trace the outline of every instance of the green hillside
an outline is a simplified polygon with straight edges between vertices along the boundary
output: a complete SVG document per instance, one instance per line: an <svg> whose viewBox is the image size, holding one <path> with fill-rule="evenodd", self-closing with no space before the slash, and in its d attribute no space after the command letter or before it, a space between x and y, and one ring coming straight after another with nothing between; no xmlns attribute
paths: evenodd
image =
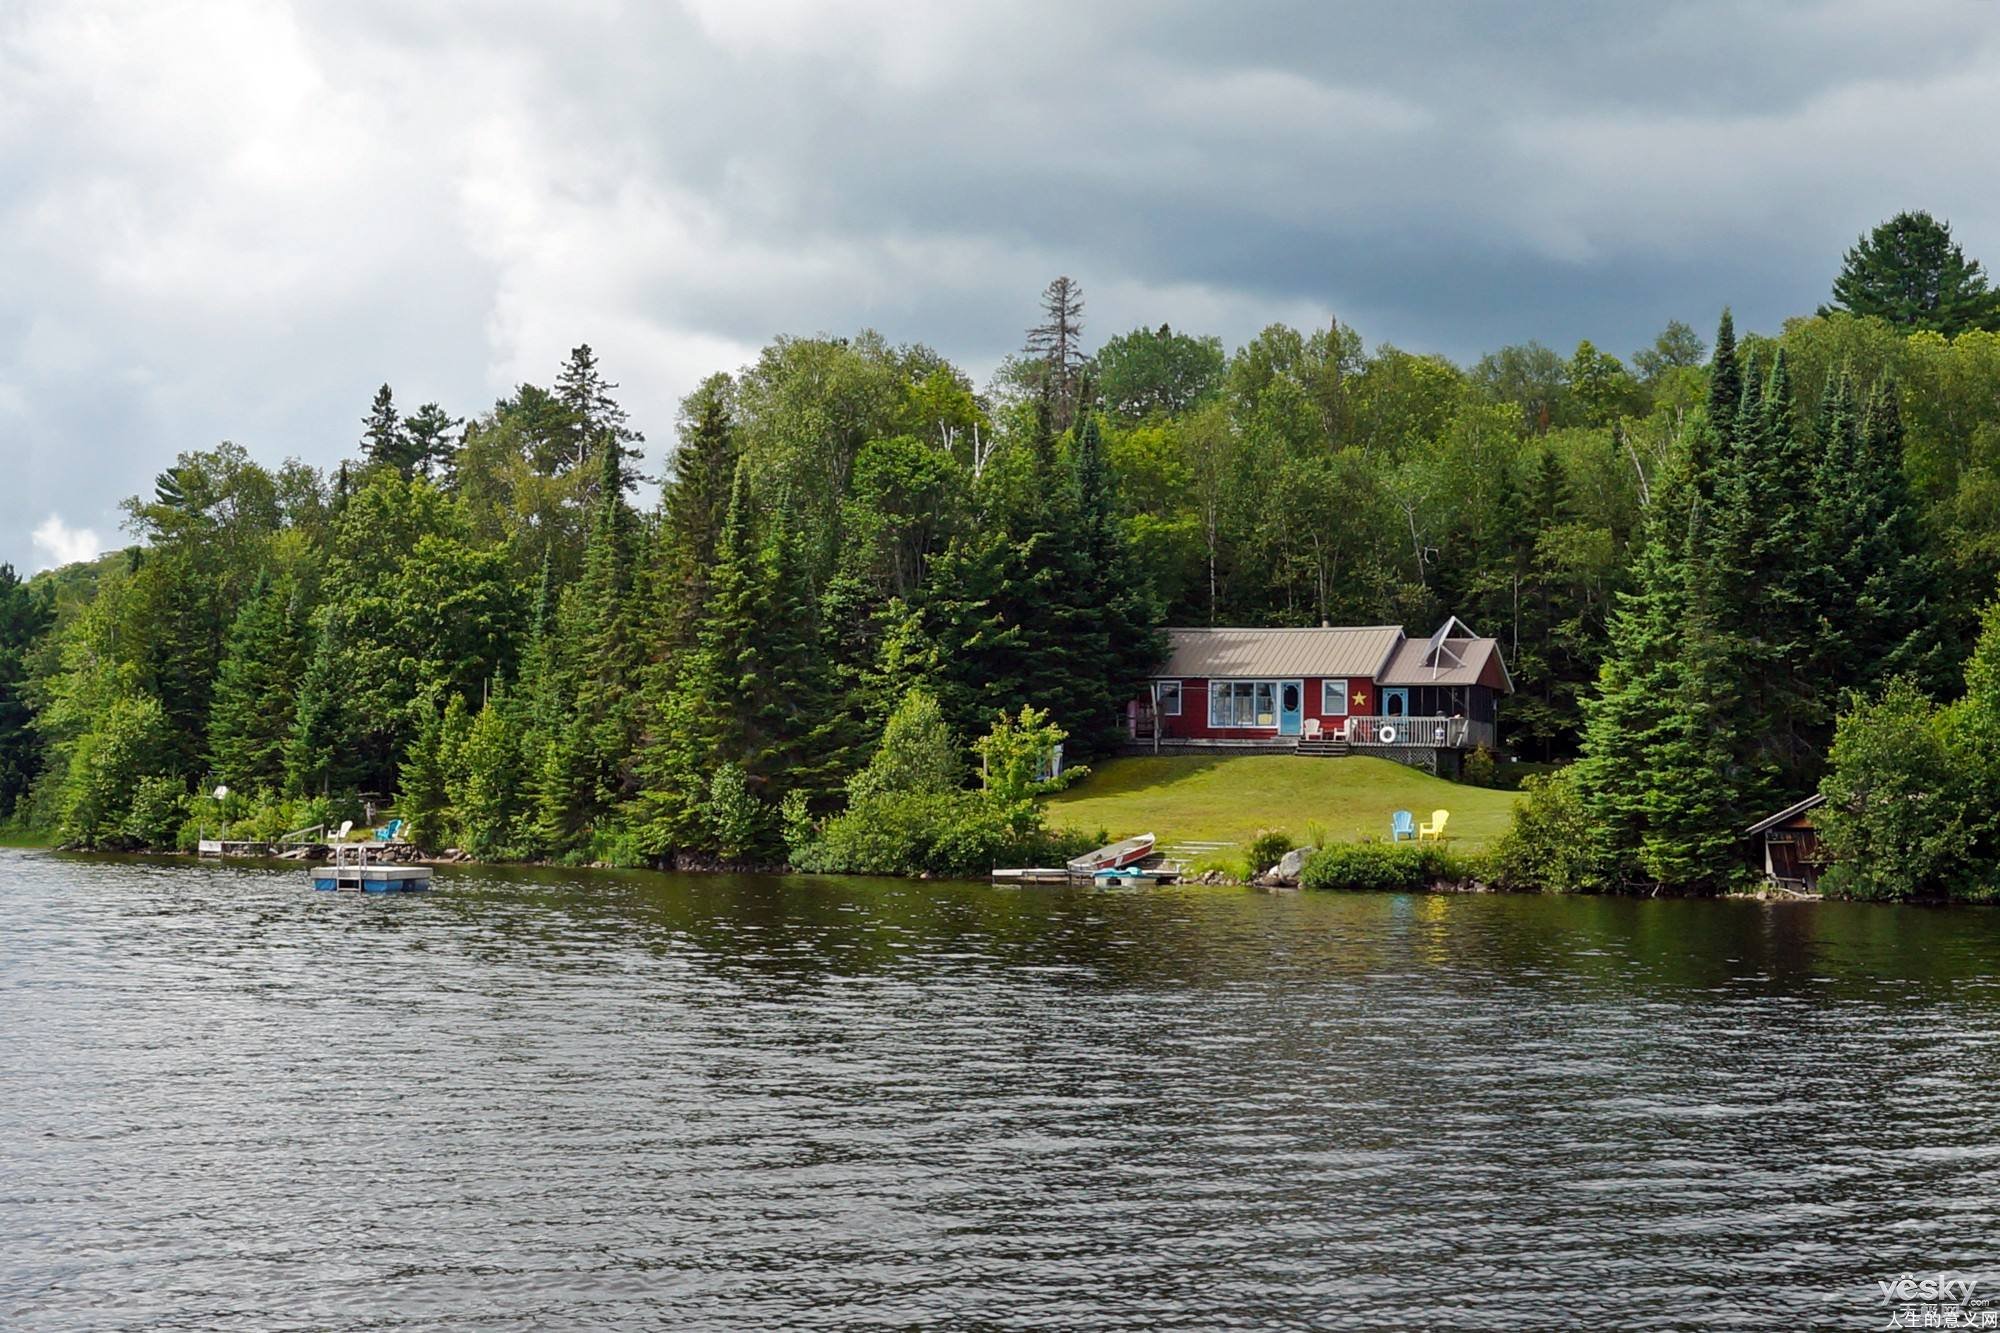
<svg viewBox="0 0 2000 1333"><path fill-rule="evenodd" d="M1386 836L1392 811L1406 808L1425 820L1438 807L1451 811L1448 829L1453 846L1482 848L1504 830L1517 794L1449 782L1386 760L1366 757L1308 758L1286 755L1225 756L1166 756L1111 759L1097 766L1087 779L1051 800L1048 819L1053 826L1106 831L1114 838L1152 831L1163 845L1186 840L1246 843L1260 830L1279 828L1303 840L1309 823L1323 826L1330 841Z"/></svg>

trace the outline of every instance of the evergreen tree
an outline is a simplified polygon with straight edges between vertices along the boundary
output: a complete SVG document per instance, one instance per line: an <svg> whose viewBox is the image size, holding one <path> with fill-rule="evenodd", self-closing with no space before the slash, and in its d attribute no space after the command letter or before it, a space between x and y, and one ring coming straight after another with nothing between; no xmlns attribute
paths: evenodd
<svg viewBox="0 0 2000 1333"><path fill-rule="evenodd" d="M915 687L904 698L885 724L879 744L866 767L856 773L848 785L849 801L858 804L878 795L933 795L961 790L966 777L963 749L933 695Z"/></svg>
<svg viewBox="0 0 2000 1333"><path fill-rule="evenodd" d="M725 760L740 764L757 744L748 720L756 714L765 671L759 632L768 621L765 600L769 586L754 525L748 461L738 461L695 646L649 672L646 733L636 761L640 792L628 816L646 853L659 859L678 851L703 849L709 837L707 809L715 763Z"/></svg>
<svg viewBox="0 0 2000 1333"><path fill-rule="evenodd" d="M469 724L455 770L447 772L447 790L452 810L463 832L465 850L474 856L487 857L531 854L535 849L528 832L532 817L527 798L529 760L525 748L525 717L516 699L503 682Z"/></svg>
<svg viewBox="0 0 2000 1333"><path fill-rule="evenodd" d="M632 690L639 664L638 640L633 631L632 582L633 515L625 499L623 456L614 439L602 436L593 517L579 582L563 592L557 617L557 641L543 640L544 658L538 667L549 713L534 781L543 840L553 852L575 851L581 838L628 794L629 760L636 742L637 721Z"/></svg>
<svg viewBox="0 0 2000 1333"><path fill-rule="evenodd" d="M1681 567L1686 611L1674 653L1667 715L1654 730L1638 805L1643 817L1637 845L1637 865L1650 882L1670 887L1713 891L1725 886L1740 870L1739 830L1744 813L1735 799L1725 731L1729 717L1724 703L1734 688L1734 638L1720 621L1715 565L1703 560L1705 507L1694 499Z"/></svg>
<svg viewBox="0 0 2000 1333"><path fill-rule="evenodd" d="M261 570L231 627L217 675L208 728L208 764L215 777L242 792L278 792L286 782L286 746L296 724L299 680L304 664L304 637L293 619L294 591L289 579L274 580Z"/></svg>
<svg viewBox="0 0 2000 1333"><path fill-rule="evenodd" d="M1860 492L1858 410L1850 374L1845 370L1827 380L1817 414L1819 448L1812 493L1813 512L1807 556L1809 588L1815 613L1809 657L1811 673L1825 691L1855 683L1861 674L1858 643L1850 617L1864 574L1859 565L1869 502ZM1815 738L1815 749L1823 754L1832 733L1828 725Z"/></svg>
<svg viewBox="0 0 2000 1333"><path fill-rule="evenodd" d="M1834 279L1832 309L1876 317L1907 330L1931 330L1949 337L1970 329L2000 330L2000 293L1991 289L1980 262L1968 259L1952 237L1949 225L1923 211L1901 212L1863 237L1847 252L1841 273Z"/></svg>
<svg viewBox="0 0 2000 1333"><path fill-rule="evenodd" d="M1849 529L1854 537L1844 624L1853 641L1854 685L1869 689L1897 674L1907 674L1936 695L1948 690L1954 661L1946 574L1922 521L1903 466L1904 440L1898 385L1887 377L1874 387L1856 435L1854 477L1848 492L1857 510Z"/></svg>
<svg viewBox="0 0 2000 1333"><path fill-rule="evenodd" d="M48 600L19 578L11 564L0 564L0 821L10 817L41 767L41 739L33 724L34 712L27 696L31 676L29 656L54 619Z"/></svg>
<svg viewBox="0 0 2000 1333"><path fill-rule="evenodd" d="M1130 554L1114 482L1095 414L1086 411L1076 431L1073 476L1077 496L1076 531L1080 545L1077 596L1080 614L1095 620L1103 629L1105 652L1095 675L1099 686L1094 699L1078 700L1088 711L1062 720L1077 756L1084 757L1111 749L1122 734L1121 707L1140 692L1145 680L1166 655L1167 645L1160 627L1163 614L1145 577Z"/></svg>
<svg viewBox="0 0 2000 1333"><path fill-rule="evenodd" d="M349 670L336 616L322 615L315 637L314 651L301 676L292 728L285 747L285 781L291 790L308 796L346 790L356 778L355 762L349 746L354 730L348 702Z"/></svg>
<svg viewBox="0 0 2000 1333"><path fill-rule="evenodd" d="M464 425L463 418L452 418L438 403L423 404L416 413L403 419L402 432L412 470L428 479L435 479L448 486L454 481L454 463L457 444L453 434Z"/></svg>
<svg viewBox="0 0 2000 1333"><path fill-rule="evenodd" d="M725 383L709 382L692 398L693 417L684 427L662 495L655 580L661 596L658 628L663 648L669 650L690 645L708 597L711 573L729 504L738 451L724 395Z"/></svg>
<svg viewBox="0 0 2000 1333"><path fill-rule="evenodd" d="M421 847L438 848L458 840L460 830L452 807L450 791L452 776L461 770L463 749L472 724L463 695L454 694L441 712L430 700L419 701L420 722L407 752L399 777L397 814L404 820L404 837Z"/></svg>
<svg viewBox="0 0 2000 1333"><path fill-rule="evenodd" d="M1610 626L1610 643L1594 696L1586 703L1582 754L1575 768L1576 785L1592 821L1596 842L1592 859L1613 881L1638 879L1645 874L1638 852L1652 834L1651 813L1662 803L1652 790L1652 776L1660 750L1686 736L1678 706L1684 697L1680 655L1689 608L1688 569L1689 536L1701 530L1692 520L1699 501L1683 467L1662 480L1634 567L1631 591L1619 595Z"/></svg>
<svg viewBox="0 0 2000 1333"><path fill-rule="evenodd" d="M417 449L404 427L403 419L397 412L391 387L385 383L376 391L369 413L363 420L364 429L361 443L364 459L369 465L391 467L406 479L414 474L417 462Z"/></svg>
<svg viewBox="0 0 2000 1333"><path fill-rule="evenodd" d="M1709 434L1693 436L1695 452L1692 464L1692 476L1697 489L1706 499L1713 496L1712 470L1716 464L1718 453L1734 450L1736 421L1743 389L1731 311L1725 306L1720 318L1711 363L1707 414Z"/></svg>
<svg viewBox="0 0 2000 1333"><path fill-rule="evenodd" d="M1052 422L1057 430L1067 427L1084 396L1081 390L1085 358L1081 345L1083 298L1081 286L1065 275L1050 282L1041 299L1044 322L1028 330L1024 354L1036 371L1036 388L1050 408Z"/></svg>
<svg viewBox="0 0 2000 1333"><path fill-rule="evenodd" d="M567 414L566 433L569 439L564 469L580 467L603 449L608 441L618 460L617 478L627 489L637 481L630 463L637 458L644 436L630 426L628 414L611 393L620 386L606 380L588 343L575 347L558 376L555 397Z"/></svg>

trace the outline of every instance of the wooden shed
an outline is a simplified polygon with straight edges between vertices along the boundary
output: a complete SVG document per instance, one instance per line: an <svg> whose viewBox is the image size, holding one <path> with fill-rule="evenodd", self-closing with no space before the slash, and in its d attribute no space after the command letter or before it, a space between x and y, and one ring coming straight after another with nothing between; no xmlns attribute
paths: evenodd
<svg viewBox="0 0 2000 1333"><path fill-rule="evenodd" d="M1751 841L1752 856L1760 858L1765 877L1777 886L1808 892L1817 892L1819 875L1825 863L1810 813L1824 803L1824 795L1816 793L1751 826L1744 835Z"/></svg>

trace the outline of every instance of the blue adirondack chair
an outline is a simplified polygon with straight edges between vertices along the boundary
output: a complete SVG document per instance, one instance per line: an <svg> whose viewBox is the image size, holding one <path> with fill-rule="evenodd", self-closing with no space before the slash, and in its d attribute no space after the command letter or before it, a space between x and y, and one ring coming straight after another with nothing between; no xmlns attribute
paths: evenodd
<svg viewBox="0 0 2000 1333"><path fill-rule="evenodd" d="M1417 829L1412 813L1406 810L1398 810L1393 813L1391 824L1391 841L1414 840L1417 836Z"/></svg>
<svg viewBox="0 0 2000 1333"><path fill-rule="evenodd" d="M403 824L401 819L397 817L381 828L375 830L373 835L375 840L379 842L389 842L394 840L398 835Z"/></svg>

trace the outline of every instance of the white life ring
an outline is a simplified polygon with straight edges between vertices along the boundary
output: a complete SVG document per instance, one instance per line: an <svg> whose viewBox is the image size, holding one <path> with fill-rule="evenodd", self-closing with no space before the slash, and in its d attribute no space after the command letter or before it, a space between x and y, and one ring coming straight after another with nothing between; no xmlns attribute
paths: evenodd
<svg viewBox="0 0 2000 1333"><path fill-rule="evenodd" d="M1381 745L1392 745L1396 743L1397 737L1396 728L1392 725L1383 725L1378 732L1378 740Z"/></svg>

